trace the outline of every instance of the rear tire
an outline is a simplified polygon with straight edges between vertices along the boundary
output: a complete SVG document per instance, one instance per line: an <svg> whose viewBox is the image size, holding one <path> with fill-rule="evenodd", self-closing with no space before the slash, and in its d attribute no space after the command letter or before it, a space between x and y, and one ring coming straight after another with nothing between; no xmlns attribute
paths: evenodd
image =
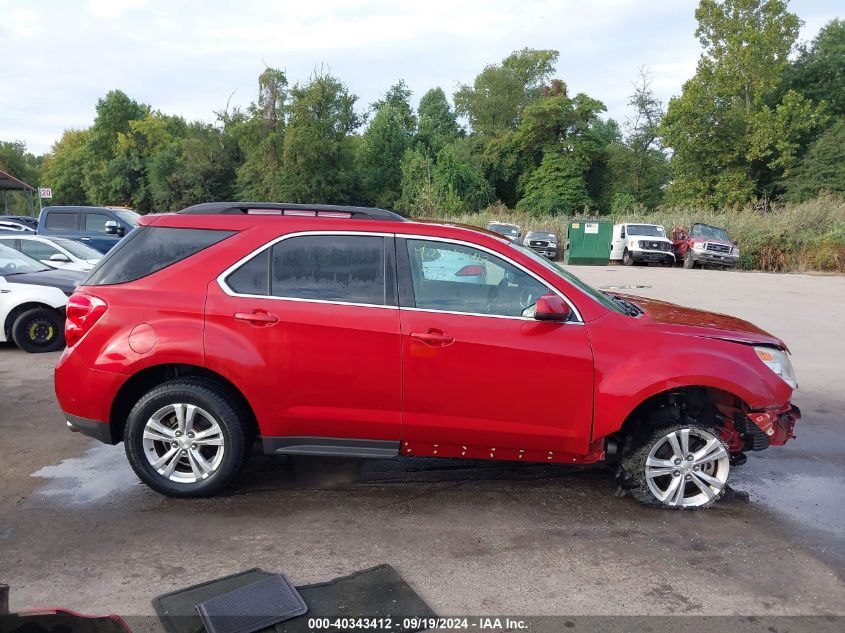
<svg viewBox="0 0 845 633"><path fill-rule="evenodd" d="M620 486L640 503L651 506L675 510L696 510L710 507L724 495L731 467L729 453L716 428L710 425L695 423L683 423L667 427L647 429L635 435L631 448L621 459L617 476Z"/></svg>
<svg viewBox="0 0 845 633"><path fill-rule="evenodd" d="M125 451L131 466L140 479L152 489L164 495L175 497L206 497L215 495L228 486L239 472L247 456L250 420L230 392L216 383L202 379L185 378L166 382L150 390L135 404L128 417L124 434Z"/></svg>
<svg viewBox="0 0 845 633"><path fill-rule="evenodd" d="M14 321L11 331L13 340L19 348L29 353L39 353L56 351L64 347L65 343L64 332L64 317L60 312L47 308L33 308L22 313Z"/></svg>

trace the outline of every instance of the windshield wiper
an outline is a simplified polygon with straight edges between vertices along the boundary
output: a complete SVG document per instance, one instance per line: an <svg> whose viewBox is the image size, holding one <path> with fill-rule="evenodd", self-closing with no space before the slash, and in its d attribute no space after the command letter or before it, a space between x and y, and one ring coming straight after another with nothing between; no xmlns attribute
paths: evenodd
<svg viewBox="0 0 845 633"><path fill-rule="evenodd" d="M626 315L634 317L639 316L644 313L640 309L630 302L625 300L620 297L607 293L606 293L615 303L621 307Z"/></svg>

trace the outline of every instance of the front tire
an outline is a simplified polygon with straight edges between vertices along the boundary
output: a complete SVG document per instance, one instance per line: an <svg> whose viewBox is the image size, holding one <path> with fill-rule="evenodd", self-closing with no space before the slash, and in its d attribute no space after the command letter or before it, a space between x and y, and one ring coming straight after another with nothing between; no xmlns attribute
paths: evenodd
<svg viewBox="0 0 845 633"><path fill-rule="evenodd" d="M683 263L683 269L693 269L695 266L695 261L692 254L692 250L688 250L684 258Z"/></svg>
<svg viewBox="0 0 845 633"><path fill-rule="evenodd" d="M626 266L630 266L633 265L634 261L633 257L630 251L626 248L623 253L622 263Z"/></svg>
<svg viewBox="0 0 845 633"><path fill-rule="evenodd" d="M710 507L724 495L731 467L729 453L716 428L708 425L692 424L680 424L647 431L635 440L633 448L620 462L619 479L625 490L638 501L647 505L676 510L694 510Z"/></svg>
<svg viewBox="0 0 845 633"><path fill-rule="evenodd" d="M46 308L33 308L22 313L14 321L11 331L13 340L19 348L29 353L39 353L56 351L64 347L65 343L64 332L64 318L60 312Z"/></svg>
<svg viewBox="0 0 845 633"><path fill-rule="evenodd" d="M206 380L185 378L166 382L147 392L135 405L129 415L124 434L125 451L133 470L144 483L161 494L174 497L207 497L217 494L230 484L239 471L246 457L248 419L230 393L215 383Z"/></svg>

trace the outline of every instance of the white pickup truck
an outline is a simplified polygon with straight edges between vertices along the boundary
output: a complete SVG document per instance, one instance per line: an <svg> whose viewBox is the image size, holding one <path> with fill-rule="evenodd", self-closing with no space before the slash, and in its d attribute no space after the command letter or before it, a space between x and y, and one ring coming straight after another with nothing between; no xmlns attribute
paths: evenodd
<svg viewBox="0 0 845 633"><path fill-rule="evenodd" d="M664 227L659 225L636 223L620 223L613 226L610 261L620 261L625 265L632 265L637 262L656 263L672 266L675 262L675 258L672 241L667 238Z"/></svg>

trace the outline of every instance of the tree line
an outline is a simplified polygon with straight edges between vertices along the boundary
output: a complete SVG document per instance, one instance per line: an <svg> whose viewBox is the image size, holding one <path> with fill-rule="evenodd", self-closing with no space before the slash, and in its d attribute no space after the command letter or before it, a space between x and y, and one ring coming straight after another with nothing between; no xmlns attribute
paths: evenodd
<svg viewBox="0 0 845 633"><path fill-rule="evenodd" d="M97 101L95 122L87 129L67 130L45 156L32 156L21 142L0 142L0 168L30 183L53 187L54 204L105 204L130 206L142 212L171 210L210 200L243 199L371 205L400 209L419 216L476 212L496 202L537 215L642 211L672 204L716 208L809 199L824 191L845 193L845 21L832 19L809 44L797 42L801 22L784 0L699 0L696 35L703 49L694 76L683 85L682 93L663 105L654 92L646 69L632 83L629 118L621 123L607 117L604 103L584 93L572 94L564 80L554 76L558 51L524 48L483 69L470 84L457 86L450 101L440 86L428 90L413 109L411 90L400 80L376 102L362 108L348 86L330 73L319 69L306 81L292 84L284 71L268 67L258 78L257 98L247 107L220 110L211 124L157 111L116 89Z"/></svg>

